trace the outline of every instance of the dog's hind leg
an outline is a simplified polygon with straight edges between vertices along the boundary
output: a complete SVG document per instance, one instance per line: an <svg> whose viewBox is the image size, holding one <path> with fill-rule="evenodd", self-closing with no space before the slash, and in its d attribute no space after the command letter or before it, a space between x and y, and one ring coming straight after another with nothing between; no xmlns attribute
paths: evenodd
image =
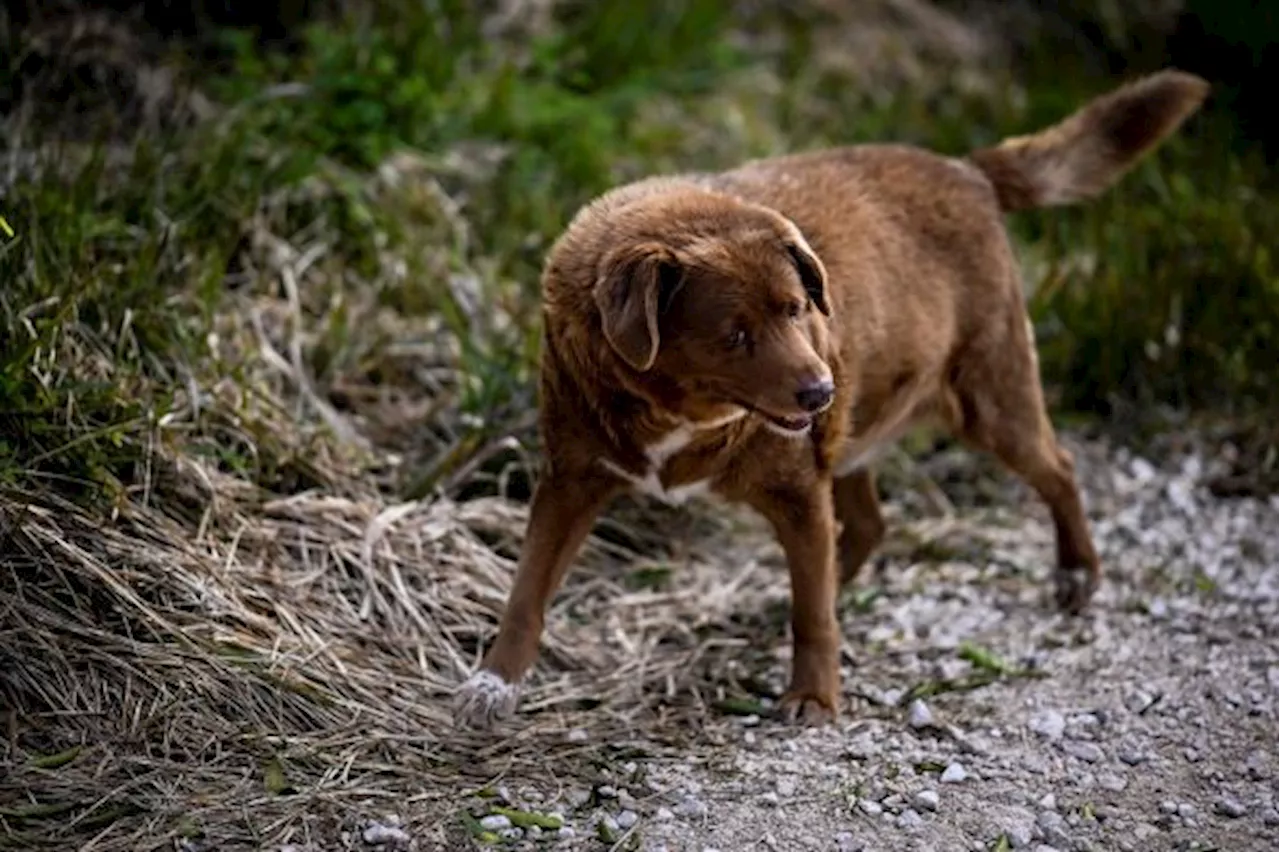
<svg viewBox="0 0 1280 852"><path fill-rule="evenodd" d="M463 685L457 697L457 721L462 725L483 728L515 711L519 682L537 657L546 608L601 510L621 485L614 478L589 472L579 476L549 473L535 487L524 544L514 582L494 641L477 672Z"/></svg>
<svg viewBox="0 0 1280 852"><path fill-rule="evenodd" d="M1059 445L1044 403L1029 323L1022 317L1011 317L1006 338L1000 346L972 352L953 377L953 428L967 444L991 452L1038 493L1051 512L1056 534L1057 564L1055 575L1057 605L1068 612L1078 613L1086 607L1100 583L1101 569L1091 538L1074 473L1072 455Z"/></svg>
<svg viewBox="0 0 1280 852"><path fill-rule="evenodd" d="M832 487L836 520L842 525L836 549L840 563L840 584L847 584L857 576L861 568L883 539L886 529L875 484L874 474L869 469L860 469L834 480Z"/></svg>

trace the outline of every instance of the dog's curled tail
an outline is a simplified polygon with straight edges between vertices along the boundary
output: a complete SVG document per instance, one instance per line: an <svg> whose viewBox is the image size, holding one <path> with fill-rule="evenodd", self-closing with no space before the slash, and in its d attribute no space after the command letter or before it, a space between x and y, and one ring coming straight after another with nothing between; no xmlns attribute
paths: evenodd
<svg viewBox="0 0 1280 852"><path fill-rule="evenodd" d="M1006 139L996 146L971 152L968 159L983 172L994 187L1002 210L1008 211L1072 204L1103 192L1198 109L1209 93L1209 84L1198 76L1175 70L1165 70L1138 79L1096 99L1057 124L1034 134Z"/></svg>

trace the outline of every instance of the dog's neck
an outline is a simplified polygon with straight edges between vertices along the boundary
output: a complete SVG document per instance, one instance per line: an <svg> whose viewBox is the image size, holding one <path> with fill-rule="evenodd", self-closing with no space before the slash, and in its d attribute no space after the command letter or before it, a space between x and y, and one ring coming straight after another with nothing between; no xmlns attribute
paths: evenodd
<svg viewBox="0 0 1280 852"><path fill-rule="evenodd" d="M658 379L637 381L631 376L617 376L620 380L602 397L605 401L599 413L614 444L623 451L640 450L650 456L653 449L673 441L682 446L698 438L744 419L750 413L743 407L727 403L709 403L690 400L687 394L672 384Z"/></svg>

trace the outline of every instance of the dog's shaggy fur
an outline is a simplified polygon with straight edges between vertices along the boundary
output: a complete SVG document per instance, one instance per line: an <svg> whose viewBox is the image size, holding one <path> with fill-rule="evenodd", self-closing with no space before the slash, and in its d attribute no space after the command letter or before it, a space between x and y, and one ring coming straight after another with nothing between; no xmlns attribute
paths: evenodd
<svg viewBox="0 0 1280 852"><path fill-rule="evenodd" d="M839 583L853 578L885 533L870 465L877 452L924 419L938 420L969 445L991 452L1035 490L1050 508L1057 536L1056 599L1070 613L1086 607L1100 580L1100 569L1074 479L1072 459L1058 444L1046 413L1018 269L1001 217L1007 211L1075 202L1099 194L1194 112L1209 93L1205 81L1184 73L1166 70L1119 88L1047 130L956 159L905 146L865 145L759 160L728 172L653 178L612 190L580 211L551 251L543 275L544 317L540 421L546 456L515 581L495 642L460 695L459 721L483 726L514 709L517 685L536 657L546 607L602 507L621 490L632 487L672 501L701 490L754 507L771 523L788 561L792 593L793 672L782 706L788 717L814 723L834 718L840 693L835 602Z"/></svg>

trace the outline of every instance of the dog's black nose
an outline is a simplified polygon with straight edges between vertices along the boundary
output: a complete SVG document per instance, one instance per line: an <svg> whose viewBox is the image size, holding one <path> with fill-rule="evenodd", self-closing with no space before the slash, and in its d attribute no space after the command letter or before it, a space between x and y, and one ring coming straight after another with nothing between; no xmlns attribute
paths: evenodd
<svg viewBox="0 0 1280 852"><path fill-rule="evenodd" d="M831 403L835 390L833 382L829 379L824 379L807 386L797 392L796 397L799 406L807 412L813 413L823 410Z"/></svg>

